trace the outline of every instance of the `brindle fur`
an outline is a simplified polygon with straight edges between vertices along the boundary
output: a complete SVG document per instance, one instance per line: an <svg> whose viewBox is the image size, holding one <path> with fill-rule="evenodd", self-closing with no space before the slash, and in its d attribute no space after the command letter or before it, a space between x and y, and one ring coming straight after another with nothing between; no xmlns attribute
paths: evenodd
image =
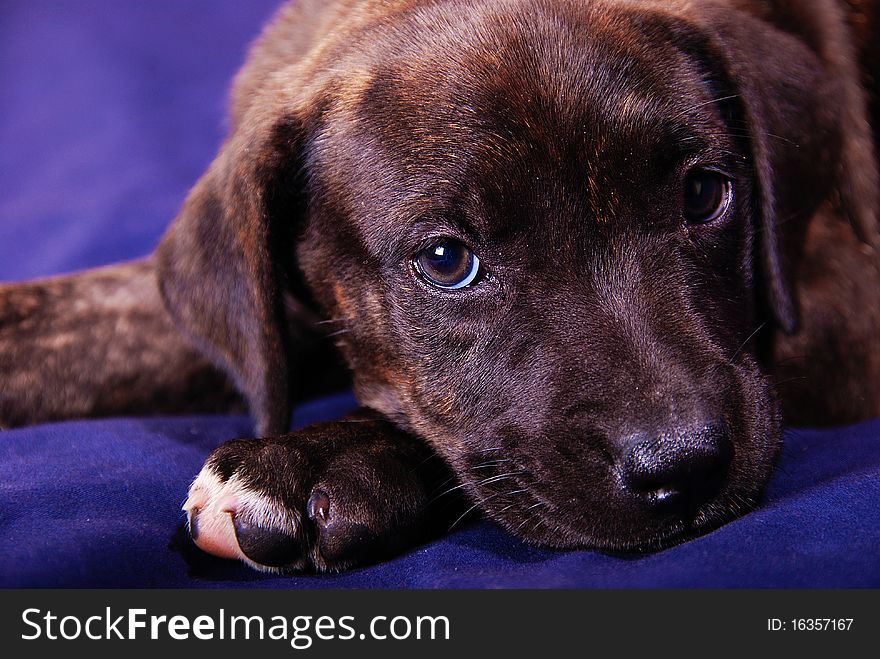
<svg viewBox="0 0 880 659"><path fill-rule="evenodd" d="M872 0L644 0L476 0L301 0L283 7L252 50L234 85L231 133L150 260L72 276L0 288L0 424L9 426L75 416L233 408L241 391L261 436L284 434L297 384L314 376L303 360L316 354L306 338L328 334L349 366L360 402L373 411L354 452L330 440L358 426L329 425L252 443L225 444L207 462L305 516L306 493L348 486L319 483L305 463L358 474L359 503L337 493L337 514L357 520L358 534L342 523L323 554L315 532L301 532L308 549L279 566L336 569L392 551L385 541L419 525L435 475L401 485L393 473L418 453L406 447L421 441L455 471L463 489L489 516L529 541L561 547L653 549L707 530L752 507L771 472L781 441L781 410L787 423L838 424L880 415L880 278L877 165L871 125L877 126L880 6ZM731 430L734 458L713 499L686 519L650 514L619 491L618 468L634 436L666 436L718 418ZM431 289L414 276L408 260L427 235L458 235L476 248L491 274L482 285L456 295ZM682 227L678 203L685 164L708 162L724 168L734 179L734 216L721 227ZM394 456L392 467L362 468L383 453Z"/></svg>

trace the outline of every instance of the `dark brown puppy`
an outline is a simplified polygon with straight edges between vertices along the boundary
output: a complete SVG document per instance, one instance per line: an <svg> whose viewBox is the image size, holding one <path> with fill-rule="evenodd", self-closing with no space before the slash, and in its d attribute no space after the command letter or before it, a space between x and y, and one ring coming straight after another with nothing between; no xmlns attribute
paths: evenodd
<svg viewBox="0 0 880 659"><path fill-rule="evenodd" d="M233 399L223 373L244 397L263 437L285 432L295 386L313 378L309 338L326 328L349 366L364 412L348 420L256 442L232 442L215 451L194 483L187 504L193 536L204 549L267 569L338 569L397 550L424 530L438 477L426 448L448 465L471 500L499 523L529 541L560 547L653 549L706 531L755 505L779 450L783 407L789 422L838 423L880 414L880 290L877 171L869 118L872 58L867 39L879 19L874 3L768 1L638 2L568 0L337 2L300 1L284 8L254 48L235 85L232 133L149 262L0 291L0 422L10 424L98 413L214 407Z"/></svg>

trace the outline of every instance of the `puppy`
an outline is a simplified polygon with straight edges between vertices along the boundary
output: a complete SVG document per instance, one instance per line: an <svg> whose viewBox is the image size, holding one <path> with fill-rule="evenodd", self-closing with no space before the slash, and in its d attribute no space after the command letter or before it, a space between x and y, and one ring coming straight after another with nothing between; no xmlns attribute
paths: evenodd
<svg viewBox="0 0 880 659"><path fill-rule="evenodd" d="M0 288L0 422L8 426L76 416L248 408L262 440L229 442L210 454L185 503L192 537L203 550L266 570L336 570L389 555L424 537L448 511L434 510L445 492L465 493L468 503L526 541L544 545L632 551L660 548L714 528L755 506L780 450L782 423L842 423L880 414L880 284L877 171L871 127L880 14L874 2L766 0L363 0L300 0L283 7L253 49L234 86L231 133L151 258L82 274ZM339 384L330 342L339 351L363 409L349 418L287 434L290 408L305 383Z"/></svg>

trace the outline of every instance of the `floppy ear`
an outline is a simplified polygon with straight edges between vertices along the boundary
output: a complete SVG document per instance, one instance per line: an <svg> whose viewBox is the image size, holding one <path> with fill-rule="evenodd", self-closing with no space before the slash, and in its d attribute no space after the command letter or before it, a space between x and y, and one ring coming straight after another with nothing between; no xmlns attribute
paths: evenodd
<svg viewBox="0 0 880 659"><path fill-rule="evenodd" d="M731 106L744 122L756 177L759 253L768 309L781 330L790 335L797 331L799 314L792 280L806 231L806 221L824 200L840 200L863 239L867 230L876 225L877 177L864 95L860 90L855 64L845 52L838 52L846 43L825 43L822 58L805 41L743 12L717 9L707 12L704 28L709 32L715 57L722 63L730 89L723 92L734 95Z"/></svg>
<svg viewBox="0 0 880 659"><path fill-rule="evenodd" d="M272 120L268 113L243 120L189 195L184 206L158 246L159 282L164 301L180 327L229 375L246 398L259 435L279 434L288 431L291 404L288 380L288 359L281 296L281 272L275 258L278 246L272 240L278 233L271 218L298 167L298 145L302 134L298 122L290 118Z"/></svg>

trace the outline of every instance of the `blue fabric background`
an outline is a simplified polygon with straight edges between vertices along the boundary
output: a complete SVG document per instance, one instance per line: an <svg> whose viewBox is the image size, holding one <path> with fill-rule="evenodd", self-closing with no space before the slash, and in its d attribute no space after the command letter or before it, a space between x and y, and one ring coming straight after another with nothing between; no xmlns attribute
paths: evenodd
<svg viewBox="0 0 880 659"><path fill-rule="evenodd" d="M281 578L257 574L235 563L213 559L196 550L183 533L180 507L188 485L209 450L225 439L251 434L250 422L242 417L129 418L59 423L5 432L0 437L0 586L548 587L880 587L880 420L830 431L788 431L782 463L760 509L702 538L659 553L637 558L619 558L592 552L554 552L529 548L488 522L472 524L388 563L333 576ZM213 155L224 133L224 106L229 83L251 41L275 8L276 0L161 0L114 2L103 0L5 0L0 6L0 280L20 280L132 258L148 253ZM355 403L345 394L316 401L297 410L298 424L340 416Z"/></svg>

